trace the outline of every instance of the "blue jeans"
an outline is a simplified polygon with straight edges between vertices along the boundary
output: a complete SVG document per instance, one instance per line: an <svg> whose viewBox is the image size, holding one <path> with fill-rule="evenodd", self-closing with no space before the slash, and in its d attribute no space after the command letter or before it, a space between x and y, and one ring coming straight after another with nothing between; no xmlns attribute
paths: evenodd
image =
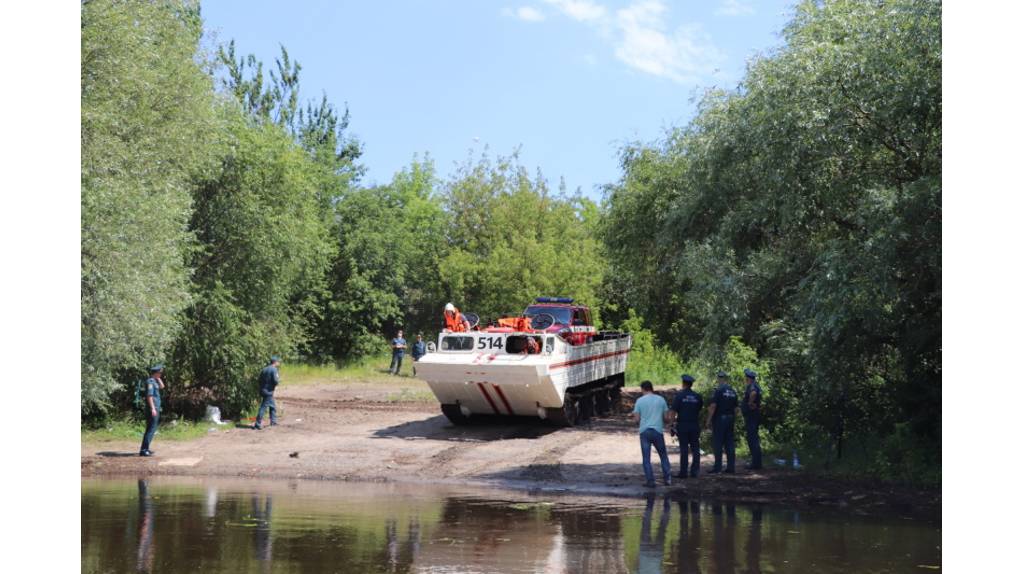
<svg viewBox="0 0 1024 574"><path fill-rule="evenodd" d="M663 433L657 430L650 428L646 428L640 435L640 440L644 472L647 483L654 484L654 476L651 464L650 451L650 447L653 445L657 451L660 459L662 474L666 484L671 483L671 470Z"/></svg>
<svg viewBox="0 0 1024 574"><path fill-rule="evenodd" d="M403 354L393 354L391 364L388 371L396 375L399 373L401 366L403 358Z"/></svg>
<svg viewBox="0 0 1024 574"><path fill-rule="evenodd" d="M258 428L262 424L263 413L269 408L269 412L271 424L277 424L276 411L276 404L273 395L264 395L257 414L255 423Z"/></svg>
<svg viewBox="0 0 1024 574"><path fill-rule="evenodd" d="M147 409L147 424L142 443L140 448L140 452L148 451L157 429L159 420L159 410L154 417Z"/></svg>

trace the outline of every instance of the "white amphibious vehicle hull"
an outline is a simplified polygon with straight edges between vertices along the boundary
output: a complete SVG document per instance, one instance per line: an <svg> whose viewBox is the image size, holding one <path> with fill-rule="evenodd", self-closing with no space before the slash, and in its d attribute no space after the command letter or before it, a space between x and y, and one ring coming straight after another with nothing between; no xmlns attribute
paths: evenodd
<svg viewBox="0 0 1024 574"><path fill-rule="evenodd" d="M573 346L554 333L503 333L475 332L443 333L439 336L437 351L429 353L416 362L417 377L426 381L441 404L443 413L456 424L467 422L475 415L512 415L538 417L563 425L571 425L588 418L594 413L603 414L618 400L632 338L625 333L597 333L591 343ZM535 354L516 352L524 347L526 336L539 342L540 352Z"/></svg>

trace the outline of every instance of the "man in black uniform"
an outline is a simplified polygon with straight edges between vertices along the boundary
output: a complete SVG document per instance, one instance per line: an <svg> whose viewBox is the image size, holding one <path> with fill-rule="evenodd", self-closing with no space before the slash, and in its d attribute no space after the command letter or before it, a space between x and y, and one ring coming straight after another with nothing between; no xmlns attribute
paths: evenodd
<svg viewBox="0 0 1024 574"><path fill-rule="evenodd" d="M735 412L738 402L738 395L728 383L728 375L723 371L717 371L718 384L710 403L707 427L712 430L712 436L714 455L714 467L708 474L716 474L722 472L721 464L723 445L726 451L727 463L724 473L735 473L735 437L734 432Z"/></svg>
<svg viewBox="0 0 1024 574"><path fill-rule="evenodd" d="M751 455L751 461L745 468L752 470L762 469L762 456L758 433L761 413L761 390L756 381L756 373L749 368L744 370L746 381L745 393L741 405L741 410L744 416L745 422L746 439Z"/></svg>
<svg viewBox="0 0 1024 574"><path fill-rule="evenodd" d="M273 393L280 381L278 368L281 361L280 357L276 356L271 356L269 365L262 369L259 376L259 386L262 399L256 418L253 429L258 430L262 429L262 420L264 411L269 409L271 426L277 426L276 408L276 404L274 400Z"/></svg>
<svg viewBox="0 0 1024 574"><path fill-rule="evenodd" d="M692 462L689 466L689 476L694 477L698 476L700 453L699 444L700 428L698 418L699 413L703 405L703 398L692 389L695 378L687 374L682 375L683 389L675 395L671 409L676 415L676 433L678 437L680 446L680 471L677 476L682 479L687 477L687 465L688 454L692 453Z"/></svg>

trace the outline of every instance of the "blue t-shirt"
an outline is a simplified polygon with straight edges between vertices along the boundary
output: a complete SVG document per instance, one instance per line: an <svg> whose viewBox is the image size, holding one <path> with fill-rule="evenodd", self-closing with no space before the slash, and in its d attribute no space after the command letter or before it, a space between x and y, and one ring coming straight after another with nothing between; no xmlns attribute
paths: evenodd
<svg viewBox="0 0 1024 574"><path fill-rule="evenodd" d="M417 341L413 346L412 351L412 355L414 359L418 359L426 354L426 346L425 342L421 341Z"/></svg>
<svg viewBox="0 0 1024 574"><path fill-rule="evenodd" d="M691 389L683 389L675 395L671 409L678 414L677 430L681 432L694 431L700 431L698 417L700 411L703 406L703 401L702 397Z"/></svg>
<svg viewBox="0 0 1024 574"><path fill-rule="evenodd" d="M406 340L401 337L396 337L392 342L393 354L400 356L404 355ZM402 345L402 348L395 348L396 345Z"/></svg>
<svg viewBox="0 0 1024 574"><path fill-rule="evenodd" d="M668 405L664 398L656 394L651 393L640 397L636 402L632 413L640 415L640 423L639 430L642 434L648 428L654 429L660 432L664 431L663 420L664 422L664 415L668 409Z"/></svg>

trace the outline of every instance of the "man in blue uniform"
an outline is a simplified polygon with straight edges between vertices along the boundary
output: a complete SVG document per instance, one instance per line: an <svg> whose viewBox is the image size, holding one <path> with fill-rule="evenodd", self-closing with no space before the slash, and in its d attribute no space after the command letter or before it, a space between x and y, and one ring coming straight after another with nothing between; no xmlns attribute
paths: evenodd
<svg viewBox="0 0 1024 574"><path fill-rule="evenodd" d="M734 433L735 413L738 402L738 395L728 383L728 375L723 371L717 371L718 384L710 403L707 427L712 430L712 436L714 456L714 467L708 474L716 474L722 472L722 457L723 445L726 452L727 462L725 473L735 473L735 437Z"/></svg>
<svg viewBox="0 0 1024 574"><path fill-rule="evenodd" d="M144 408L147 422L146 428L140 449L140 456L152 456L156 454L149 448L157 430L161 405L161 397L160 390L164 388L162 377L163 365L159 364L149 368L150 375L145 384L144 397Z"/></svg>
<svg viewBox="0 0 1024 574"><path fill-rule="evenodd" d="M643 380L640 387L644 394L636 401L632 415L633 420L639 423L640 437L643 465L646 480L645 487L655 487L653 471L650 460L650 447L653 445L657 451L660 459L662 474L666 486L671 485L671 469L664 438L664 426L668 405L664 398L654 393L652 382Z"/></svg>
<svg viewBox="0 0 1024 574"><path fill-rule="evenodd" d="M749 368L744 370L746 381L746 386L741 408L745 422L746 439L751 455L751 461L745 468L752 470L762 469L762 454L758 435L761 415L761 390L756 381L756 373Z"/></svg>
<svg viewBox="0 0 1024 574"><path fill-rule="evenodd" d="M698 418L699 413L703 405L703 398L691 389L695 380L691 375L686 374L682 376L683 389L675 395L671 409L676 415L676 433L678 437L680 446L680 467L679 478L686 478L689 465L689 476L694 477L698 475L700 455L699 443L700 429ZM688 454L692 454L692 463L688 465Z"/></svg>
<svg viewBox="0 0 1024 574"><path fill-rule="evenodd" d="M276 405L273 394L280 381L279 368L281 361L280 357L276 356L272 356L268 365L261 370L259 377L259 387L262 400L258 410L255 423L252 428L259 431L262 427L262 422L264 410L269 410L270 422L271 426L277 426Z"/></svg>
<svg viewBox="0 0 1024 574"><path fill-rule="evenodd" d="M414 377L416 374L416 370L415 363L419 361L426 353L426 345L422 338L422 334L417 334L417 338L412 349L412 356L414 363L412 367Z"/></svg>
<svg viewBox="0 0 1024 574"><path fill-rule="evenodd" d="M392 360L388 372L398 376L406 347L406 341L403 337L403 331L399 330L397 333L397 337L393 339L391 344L392 350Z"/></svg>

